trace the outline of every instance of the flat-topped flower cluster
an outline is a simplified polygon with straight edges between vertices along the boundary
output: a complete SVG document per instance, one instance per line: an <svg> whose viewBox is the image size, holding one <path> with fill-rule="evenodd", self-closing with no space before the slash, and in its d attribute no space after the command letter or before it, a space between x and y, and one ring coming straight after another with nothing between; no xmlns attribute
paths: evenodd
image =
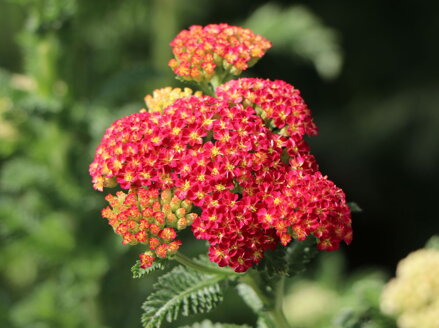
<svg viewBox="0 0 439 328"><path fill-rule="evenodd" d="M405 328L415 328L419 327L428 328L434 328L439 327L439 249L431 248L424 248L411 253L397 264L396 276L385 287L381 295L381 310L385 313L397 318L398 327Z"/></svg>
<svg viewBox="0 0 439 328"><path fill-rule="evenodd" d="M196 25L190 27L189 30L184 30L178 34L176 38L170 43L173 49L174 58L169 61L169 65L173 70L175 74L186 80L193 80L199 82L211 80L215 74L226 72L234 75L238 75L252 65L265 54L266 50L271 49L271 43L260 35L254 34L251 30L225 24L211 24L204 27Z"/></svg>
<svg viewBox="0 0 439 328"><path fill-rule="evenodd" d="M279 243L286 245L293 239L303 240L311 234L318 238L318 248L325 250L337 249L341 240L350 243L352 236L350 212L343 191L319 172L317 164L303 135L317 135L317 130L309 110L297 89L283 81L274 81L252 78L244 78L227 82L216 89L216 97L200 94L192 95L192 91L167 88L159 90L146 98L151 108L116 121L105 133L90 169L95 189L102 191L103 187L118 185L129 193L119 192L116 197L108 196L111 207L104 209L103 215L122 237L124 243L146 245L147 251L141 255L142 267L150 266L156 258L172 256L182 243L176 239L176 231L190 225L195 237L208 240L210 259L222 266L228 266L241 273L262 260L265 250L276 248ZM178 44L183 37L198 44L209 33L208 42L228 43L227 38L215 39L216 35L226 34L235 42L234 34L239 32L246 48L236 48L236 52L244 51L243 57L247 61L262 54L254 49L260 47L261 37L254 37L252 33L221 24L204 28L194 27L178 36L173 45ZM184 48L192 55L198 48L191 48L188 41ZM244 53L250 48L250 56ZM252 39L257 44L252 47Z"/></svg>

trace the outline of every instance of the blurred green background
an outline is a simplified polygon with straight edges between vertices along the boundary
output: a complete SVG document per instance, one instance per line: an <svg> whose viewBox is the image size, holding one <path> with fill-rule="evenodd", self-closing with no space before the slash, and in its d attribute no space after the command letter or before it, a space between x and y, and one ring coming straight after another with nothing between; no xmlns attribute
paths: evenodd
<svg viewBox="0 0 439 328"><path fill-rule="evenodd" d="M397 261L411 251L421 247L430 236L439 231L437 208L439 149L439 43L437 39L439 2L420 0L415 2L335 0L331 1L171 0L0 0L0 327L140 327L140 306L157 275L134 281L129 270L141 249L124 246L100 216L104 195L92 190L87 168L105 129L116 119L139 110L143 105L143 97L154 89L169 85L180 86L167 66L171 53L169 43L180 30L190 25L226 22L251 28L273 42L273 47L261 61L244 75L284 80L299 88L312 111L321 132L310 143L324 173L344 189L350 201L356 201L364 211L353 216L354 242L336 255L323 256L310 274L330 290L305 289L321 294L323 300L333 299L345 289L350 291L346 299L368 288L385 280L385 275L356 279L359 270L365 272L375 267L392 276ZM212 318L227 322L254 323L254 317L231 290L224 304L212 313ZM203 244L186 240L183 250L188 254L201 253ZM309 281L299 281L291 287L299 294ZM318 322L303 321L302 327L320 327ZM360 287L350 286L356 281L366 281ZM346 282L345 275L351 276L352 284ZM339 298L340 308L347 303Z"/></svg>

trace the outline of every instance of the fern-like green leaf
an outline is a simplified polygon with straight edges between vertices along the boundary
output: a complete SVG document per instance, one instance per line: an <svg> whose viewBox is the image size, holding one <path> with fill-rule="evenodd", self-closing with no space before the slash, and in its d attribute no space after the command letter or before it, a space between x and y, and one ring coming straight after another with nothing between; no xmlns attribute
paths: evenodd
<svg viewBox="0 0 439 328"><path fill-rule="evenodd" d="M135 264L131 267L132 275L133 273L133 278L140 278L144 275L159 270L163 270L167 267L166 263L168 262L158 260L154 261L151 267L143 268L140 267L141 263L138 259Z"/></svg>
<svg viewBox="0 0 439 328"><path fill-rule="evenodd" d="M171 271L160 277L154 287L154 292L148 296L142 307L144 311L142 318L142 323L144 328L159 328L164 319L170 322L175 321L179 315L187 316L192 314L208 312L223 300L222 289L219 284L226 279L227 275L216 275L204 274L181 266L177 266Z"/></svg>
<svg viewBox="0 0 439 328"><path fill-rule="evenodd" d="M257 328L278 328L273 326L272 322L269 317L269 315L265 308L266 304L264 304L259 295L255 292L255 290L245 283L239 283L236 287L239 294L247 305L251 308L258 317ZM267 297L267 295L263 297Z"/></svg>
<svg viewBox="0 0 439 328"><path fill-rule="evenodd" d="M239 294L247 305L251 307L251 308L255 313L259 313L263 308L264 305L258 296L252 288L245 284L241 283L236 286L236 288Z"/></svg>
<svg viewBox="0 0 439 328"><path fill-rule="evenodd" d="M292 276L297 275L305 270L307 264L318 254L318 250L316 247L316 238L313 236L308 236L308 238L303 241L294 241L294 243L290 244L287 250L288 276Z"/></svg>
<svg viewBox="0 0 439 328"><path fill-rule="evenodd" d="M250 328L250 326L246 325L225 324L221 323L212 323L212 322L208 320L205 320L200 323L196 323L191 326L185 326L180 328Z"/></svg>

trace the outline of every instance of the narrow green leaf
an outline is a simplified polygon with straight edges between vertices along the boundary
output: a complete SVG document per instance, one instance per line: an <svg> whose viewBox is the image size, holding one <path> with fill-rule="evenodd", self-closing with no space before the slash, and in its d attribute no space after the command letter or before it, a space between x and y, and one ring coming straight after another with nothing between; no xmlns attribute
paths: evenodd
<svg viewBox="0 0 439 328"><path fill-rule="evenodd" d="M350 208L351 212L354 213L359 213L363 211L360 207L356 202L349 202L347 203Z"/></svg>

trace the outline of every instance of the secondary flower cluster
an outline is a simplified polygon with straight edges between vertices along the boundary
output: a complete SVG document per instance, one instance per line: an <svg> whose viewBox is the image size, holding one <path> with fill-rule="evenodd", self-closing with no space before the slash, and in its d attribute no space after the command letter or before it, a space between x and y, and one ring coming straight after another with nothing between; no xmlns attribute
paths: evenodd
<svg viewBox="0 0 439 328"><path fill-rule="evenodd" d="M195 25L191 26L188 30L182 30L171 43L175 57L169 61L169 65L177 75L187 80L193 80L197 82L206 81L210 81L214 75L220 71L225 71L234 75L238 75L252 65L265 54L266 50L271 47L271 43L261 36L253 33L251 30L225 24L211 24L204 27Z"/></svg>
<svg viewBox="0 0 439 328"><path fill-rule="evenodd" d="M385 288L382 294L381 303L381 308L383 312L398 317L398 327L405 328L415 328L419 327L428 328L435 328L439 327L439 250L435 249L420 249L410 254L398 264L396 278L392 279Z"/></svg>
<svg viewBox="0 0 439 328"><path fill-rule="evenodd" d="M170 255L175 254L181 245L181 241L174 239L177 237L175 229L181 230L192 224L197 214L190 213L192 206L189 201L181 201L178 197L174 196L172 190L167 189L159 193L158 189L133 188L127 194L121 191L117 192L115 197L110 194L105 197L110 205L102 210L102 216L107 219L113 230L123 238L123 244L128 244L135 245L139 243L146 245L149 249L144 253L140 255L141 263L141 267L146 267L151 266L156 257L164 258Z"/></svg>
<svg viewBox="0 0 439 328"><path fill-rule="evenodd" d="M177 99L194 95L195 96L199 96L202 94L199 90L194 93L190 88L184 88L184 90L177 88L166 87L160 89L154 90L152 95L146 95L144 99L147 106L148 112L163 112L163 109L175 102Z"/></svg>

